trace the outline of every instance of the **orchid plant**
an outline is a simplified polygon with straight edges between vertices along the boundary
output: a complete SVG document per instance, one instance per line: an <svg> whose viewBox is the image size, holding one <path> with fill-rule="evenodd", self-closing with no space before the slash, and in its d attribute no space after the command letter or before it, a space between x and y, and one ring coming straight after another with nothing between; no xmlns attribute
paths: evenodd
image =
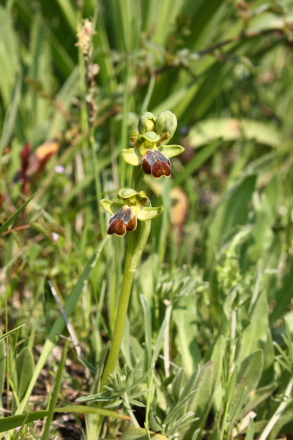
<svg viewBox="0 0 293 440"><path fill-rule="evenodd" d="M178 155L185 150L179 145L168 145L169 140L173 137L177 126L176 116L170 111L166 109L156 117L146 110L138 121L138 131L133 132L130 140L135 148L123 149L122 156L127 163L136 167L141 166L141 172L137 167L133 173L132 184L134 188L123 188L118 192L117 200L113 201L106 199L101 200L100 203L105 210L111 214L108 230L108 234L123 237L127 231L131 232L129 239L123 278L117 314L110 352L102 376L100 387L101 392L108 386L110 378L114 371L118 360L123 336L131 290L135 273L149 236L152 220L162 214L164 210L162 206L153 207L145 191L139 191L139 186L144 173L150 174L157 179L171 176L171 165L170 158ZM140 220L139 227L136 220Z"/></svg>

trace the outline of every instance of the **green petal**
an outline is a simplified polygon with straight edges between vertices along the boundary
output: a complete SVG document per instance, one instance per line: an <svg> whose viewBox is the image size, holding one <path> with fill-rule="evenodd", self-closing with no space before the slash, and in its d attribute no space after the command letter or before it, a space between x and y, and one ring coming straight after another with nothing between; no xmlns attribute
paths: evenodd
<svg viewBox="0 0 293 440"><path fill-rule="evenodd" d="M160 139L160 135L159 135L153 131L149 131L145 133L141 136L148 141L153 142L158 142Z"/></svg>
<svg viewBox="0 0 293 440"><path fill-rule="evenodd" d="M134 166L138 166L141 163L142 159L141 155L138 150L137 150L133 148L128 148L130 149L123 149L122 156L125 162L126 162Z"/></svg>
<svg viewBox="0 0 293 440"><path fill-rule="evenodd" d="M180 154L185 150L182 146L178 145L160 145L158 148L159 151L163 153L166 157L171 158L176 156Z"/></svg>
<svg viewBox="0 0 293 440"><path fill-rule="evenodd" d="M112 215L119 211L122 208L123 204L118 202L114 202L110 200L106 199L102 199L100 202L101 206L108 212Z"/></svg>
<svg viewBox="0 0 293 440"><path fill-rule="evenodd" d="M141 209L137 216L139 220L144 221L150 220L155 218L159 216L163 213L164 209L161 205L160 207L145 207Z"/></svg>
<svg viewBox="0 0 293 440"><path fill-rule="evenodd" d="M129 198L133 197L138 196L143 199L147 199L148 200L147 194L143 191L138 192L132 189L128 188L124 188L119 191L118 196L119 199L127 200Z"/></svg>

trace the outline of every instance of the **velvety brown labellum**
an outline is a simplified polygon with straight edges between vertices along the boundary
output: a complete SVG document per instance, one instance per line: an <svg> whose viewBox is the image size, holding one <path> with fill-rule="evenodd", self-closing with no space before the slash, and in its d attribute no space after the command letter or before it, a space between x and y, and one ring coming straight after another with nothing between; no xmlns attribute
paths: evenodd
<svg viewBox="0 0 293 440"><path fill-rule="evenodd" d="M108 230L108 234L111 235L116 234L114 235L120 236L124 236L126 233L126 225L121 217L111 222L110 223Z"/></svg>
<svg viewBox="0 0 293 440"><path fill-rule="evenodd" d="M126 234L126 230L131 231L135 230L137 226L137 218L135 210L127 205L124 205L115 215L111 217L109 223L108 234L111 235L115 234L118 236L123 236Z"/></svg>
<svg viewBox="0 0 293 440"><path fill-rule="evenodd" d="M147 174L152 174L156 178L160 178L164 176L169 177L171 174L171 164L169 159L162 153L158 150L148 150L143 159L142 164L142 171Z"/></svg>

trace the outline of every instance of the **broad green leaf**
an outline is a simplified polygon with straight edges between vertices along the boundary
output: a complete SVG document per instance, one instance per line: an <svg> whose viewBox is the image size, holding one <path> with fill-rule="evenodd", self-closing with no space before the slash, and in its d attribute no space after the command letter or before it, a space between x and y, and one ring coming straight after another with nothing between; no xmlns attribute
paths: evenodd
<svg viewBox="0 0 293 440"><path fill-rule="evenodd" d="M25 208L31 200L32 200L36 193L35 193L16 211L16 213L11 216L0 228L0 236L2 235L8 230L9 226L13 224L20 214Z"/></svg>
<svg viewBox="0 0 293 440"><path fill-rule="evenodd" d="M257 350L249 355L241 364L237 378L237 383L232 402L232 409L231 418L232 422L238 415L241 409L239 405L246 391L246 396L255 391L261 377L263 368L263 354L262 350ZM237 406L238 408L238 413L235 413ZM242 404L246 403L243 400Z"/></svg>
<svg viewBox="0 0 293 440"><path fill-rule="evenodd" d="M257 175L252 175L247 177L238 184L233 187L233 189L226 193L210 218L207 230L205 258L205 266L208 273L212 266L213 261L215 257L227 240L234 228L245 225L247 223L249 211L249 207L255 187Z"/></svg>
<svg viewBox="0 0 293 440"><path fill-rule="evenodd" d="M247 403L243 409L240 415L242 418L252 410L256 408L260 403L269 398L277 387L277 383L275 382L265 387L264 387L256 389L256 391L252 393L250 393L249 399Z"/></svg>
<svg viewBox="0 0 293 440"><path fill-rule="evenodd" d="M237 360L239 363L241 362L254 351L260 348L263 348L267 339L268 335L269 322L268 321L268 312L269 314L267 296L264 290L259 296L250 315L250 324L246 327L242 333L240 349Z"/></svg>
<svg viewBox="0 0 293 440"><path fill-rule="evenodd" d="M176 336L178 349L182 356L185 370L188 375L191 375L194 370L195 366L199 363L201 359L199 347L198 347L196 330L195 321L197 314L196 304L193 295L188 295L180 299L180 300L173 310L173 317L177 330L177 334Z"/></svg>
<svg viewBox="0 0 293 440"><path fill-rule="evenodd" d="M151 220L159 216L164 212L164 208L161 206L157 207L145 207L140 210L137 216L138 219L142 221Z"/></svg>
<svg viewBox="0 0 293 440"><path fill-rule="evenodd" d="M28 347L24 347L18 355L16 359L16 365L18 385L18 396L20 401L22 400L26 392L34 372L34 360L32 352Z"/></svg>
<svg viewBox="0 0 293 440"><path fill-rule="evenodd" d="M173 399L176 401L178 401L180 394L183 389L183 387L186 382L186 376L183 368L181 368L177 373L174 378L172 382L172 391Z"/></svg>
<svg viewBox="0 0 293 440"><path fill-rule="evenodd" d="M219 119L209 119L201 122L194 127L190 132L188 137L192 145L197 148L200 146L211 143L215 139L221 138L225 141L232 141L243 138L250 139L255 139L256 142L273 147L278 147L282 145L283 140L280 132L271 124L265 123L258 121L250 120L226 119L223 118Z"/></svg>
<svg viewBox="0 0 293 440"><path fill-rule="evenodd" d="M212 354L211 359L214 363L214 373L213 378L212 391L215 392L217 386L220 380L222 373L223 365L223 361L226 350L226 339L224 335L220 335L217 340L214 346Z"/></svg>
<svg viewBox="0 0 293 440"><path fill-rule="evenodd" d="M163 435L151 432L148 434L145 429L139 428L134 428L132 427L127 429L125 433L119 438L122 440L149 440L149 438L153 440L168 440L167 437L163 436Z"/></svg>
<svg viewBox="0 0 293 440"><path fill-rule="evenodd" d="M270 323L271 325L275 323L277 319L279 319L287 310L290 307L293 296L293 257L290 255L288 255L288 260L286 264L287 268L286 274L283 280L283 284L280 288L276 290L275 294L275 298L276 304L270 316Z"/></svg>
<svg viewBox="0 0 293 440"><path fill-rule="evenodd" d="M212 390L214 371L214 362L211 360L204 365L201 369L195 385L196 393L191 404L189 404L189 409L193 411L199 420L193 422L187 433L187 438L197 429L203 427L208 416L208 411L213 395L213 388Z"/></svg>

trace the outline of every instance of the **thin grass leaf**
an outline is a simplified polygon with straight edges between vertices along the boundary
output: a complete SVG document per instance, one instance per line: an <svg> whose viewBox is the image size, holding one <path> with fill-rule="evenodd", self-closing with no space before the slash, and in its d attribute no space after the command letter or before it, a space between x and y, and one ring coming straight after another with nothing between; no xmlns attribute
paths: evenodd
<svg viewBox="0 0 293 440"><path fill-rule="evenodd" d="M247 434L246 432L245 440L253 440L254 434L254 420L251 418L250 417L247 429Z"/></svg>
<svg viewBox="0 0 293 440"><path fill-rule="evenodd" d="M46 422L45 427L41 440L46 440L49 438L51 426L53 420L55 407L56 407L58 396L62 381L62 378L65 366L68 347L68 342L67 340L64 348L59 366L55 384L48 410L48 414Z"/></svg>
<svg viewBox="0 0 293 440"><path fill-rule="evenodd" d="M146 365L146 370L150 369L152 365L152 333L151 312L150 305L146 297L142 294L141 293L140 297L143 309L144 319L145 341L145 351L146 357L145 361Z"/></svg>
<svg viewBox="0 0 293 440"><path fill-rule="evenodd" d="M204 148L199 151L192 160L185 165L184 168L176 178L173 184L175 186L181 185L184 181L196 171L213 155L222 144L222 139L217 139L212 142Z"/></svg>
<svg viewBox="0 0 293 440"><path fill-rule="evenodd" d="M194 433L191 440L197 440L198 437L201 431L201 429L197 429Z"/></svg>
<svg viewBox="0 0 293 440"><path fill-rule="evenodd" d="M164 424L168 424L169 423L173 420L173 422L176 416L184 407L186 403L190 401L195 394L196 394L197 390L195 390L190 393L183 399L179 401L167 416L164 421Z"/></svg>
<svg viewBox="0 0 293 440"><path fill-rule="evenodd" d="M6 366L6 362L5 349L4 340L2 339L0 339L0 400L4 389L5 372ZM2 332L0 329L0 337L2 337Z"/></svg>
<svg viewBox="0 0 293 440"><path fill-rule="evenodd" d="M0 228L0 236L3 235L14 222L20 214L25 208L28 204L35 196L38 193L35 193L16 211L16 213L11 216Z"/></svg>
<svg viewBox="0 0 293 440"><path fill-rule="evenodd" d="M6 432L32 422L43 418L48 416L48 411L37 411L26 414L24 414L7 417L0 419L0 433ZM57 413L59 412L64 413L69 412L84 414L92 414L101 415L112 418L116 419L131 420L128 416L108 410L102 409L79 405L70 405L63 407L57 408L53 411Z"/></svg>
<svg viewBox="0 0 293 440"><path fill-rule="evenodd" d="M11 334L16 331L20 328L24 327L25 326L27 325L25 324L23 324L19 326L8 332L3 335L0 336L0 341L2 341Z"/></svg>
<svg viewBox="0 0 293 440"><path fill-rule="evenodd" d="M22 78L22 71L19 71L18 78L16 83L14 95L11 106L7 111L5 117L4 123L2 129L1 139L0 144L0 157L2 157L4 147L8 145L14 129L19 108L19 104L21 96ZM0 161L0 174L2 167L2 161Z"/></svg>
<svg viewBox="0 0 293 440"><path fill-rule="evenodd" d="M154 433L150 430L149 436L146 430L141 428L134 428L132 427L127 429L120 439L123 440L150 440L148 439L155 440L169 440L168 438L160 434Z"/></svg>
<svg viewBox="0 0 293 440"><path fill-rule="evenodd" d="M192 412L188 412L178 420L175 424L170 427L170 429L167 429L166 434L169 438L170 437L175 434L178 429L181 433L182 432L186 429L187 425L189 425L199 419L193 416L196 415Z"/></svg>

